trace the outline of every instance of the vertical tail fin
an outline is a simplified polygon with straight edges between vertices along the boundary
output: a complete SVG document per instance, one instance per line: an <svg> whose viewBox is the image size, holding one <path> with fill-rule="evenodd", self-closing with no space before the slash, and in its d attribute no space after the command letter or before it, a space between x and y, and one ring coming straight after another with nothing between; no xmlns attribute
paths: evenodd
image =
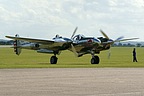
<svg viewBox="0 0 144 96"><path fill-rule="evenodd" d="M19 40L14 40L14 52L18 55L20 55L21 51L21 45L20 47L21 44ZM18 33L17 35L16 33L15 37L19 37Z"/></svg>

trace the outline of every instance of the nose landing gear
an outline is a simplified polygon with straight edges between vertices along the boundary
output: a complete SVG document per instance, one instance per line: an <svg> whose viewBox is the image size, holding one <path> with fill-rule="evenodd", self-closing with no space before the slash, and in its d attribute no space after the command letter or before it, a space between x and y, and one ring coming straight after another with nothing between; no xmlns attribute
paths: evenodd
<svg viewBox="0 0 144 96"><path fill-rule="evenodd" d="M92 56L91 63L92 64L99 64L100 60L98 56Z"/></svg>
<svg viewBox="0 0 144 96"><path fill-rule="evenodd" d="M50 59L50 63L52 64L56 64L58 59L56 56L52 56Z"/></svg>

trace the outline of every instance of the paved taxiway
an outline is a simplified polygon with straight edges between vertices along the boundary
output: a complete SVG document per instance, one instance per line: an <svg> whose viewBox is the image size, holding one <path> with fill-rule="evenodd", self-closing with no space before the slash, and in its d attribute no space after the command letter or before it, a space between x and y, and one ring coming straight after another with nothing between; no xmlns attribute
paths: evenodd
<svg viewBox="0 0 144 96"><path fill-rule="evenodd" d="M144 69L142 68L65 68L58 68L52 69L54 68L51 68L47 69L0 69L0 96L144 96Z"/></svg>

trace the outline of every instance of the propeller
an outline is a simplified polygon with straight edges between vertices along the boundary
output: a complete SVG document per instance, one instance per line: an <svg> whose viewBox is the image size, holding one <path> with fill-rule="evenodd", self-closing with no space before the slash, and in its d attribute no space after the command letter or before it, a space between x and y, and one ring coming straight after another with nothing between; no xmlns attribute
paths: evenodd
<svg viewBox="0 0 144 96"><path fill-rule="evenodd" d="M76 55L74 56L78 57L78 53L76 51L75 46L74 48L73 44L71 44L72 52ZM78 28L79 27L76 27L71 37L72 42L74 40L72 40Z"/></svg>
<svg viewBox="0 0 144 96"><path fill-rule="evenodd" d="M103 43L107 44L106 47L107 49L108 46L112 47L110 46L116 42L125 41L138 39L140 38L134 38L124 39L123 40L124 36L121 36L119 37L115 40L110 39L106 33L105 35L105 32L100 29L100 31L105 38L109 40L108 41ZM110 58L111 52L110 48L109 50L108 54L108 58Z"/></svg>
<svg viewBox="0 0 144 96"><path fill-rule="evenodd" d="M113 42L113 40L109 38L107 34L102 30L100 28L100 31L105 38L109 40L108 41L104 43L109 43L106 45L106 49L109 45L110 47ZM108 59L110 59L111 54L111 50L109 48L108 55Z"/></svg>
<svg viewBox="0 0 144 96"><path fill-rule="evenodd" d="M140 38L134 38L124 39L123 40L124 36L121 36L119 37L115 40L110 39L108 36L109 35L106 35L104 31L100 30L100 31L104 37L108 39L108 42L105 43L109 43L113 44L115 42L125 41L138 39Z"/></svg>

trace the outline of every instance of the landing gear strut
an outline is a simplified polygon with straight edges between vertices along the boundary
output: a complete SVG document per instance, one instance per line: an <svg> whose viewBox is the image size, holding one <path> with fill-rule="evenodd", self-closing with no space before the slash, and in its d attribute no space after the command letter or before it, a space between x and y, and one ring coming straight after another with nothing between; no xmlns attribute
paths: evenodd
<svg viewBox="0 0 144 96"><path fill-rule="evenodd" d="M58 59L56 56L52 56L50 59L50 63L52 64L56 64Z"/></svg>
<svg viewBox="0 0 144 96"><path fill-rule="evenodd" d="M98 56L93 56L91 60L91 64L99 64L99 62L100 60Z"/></svg>

